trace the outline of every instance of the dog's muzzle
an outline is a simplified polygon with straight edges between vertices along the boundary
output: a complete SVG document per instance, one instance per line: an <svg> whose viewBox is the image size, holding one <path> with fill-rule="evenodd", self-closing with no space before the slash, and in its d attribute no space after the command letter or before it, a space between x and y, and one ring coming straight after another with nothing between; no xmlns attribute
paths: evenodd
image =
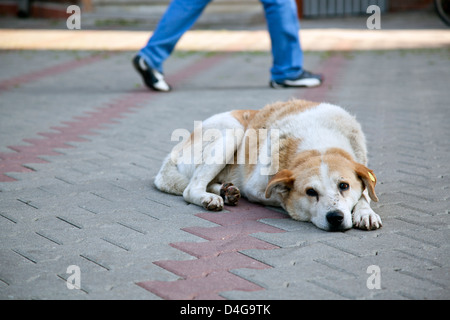
<svg viewBox="0 0 450 320"><path fill-rule="evenodd" d="M331 211L326 214L326 218L329 224L330 228L330 230L341 230L343 227L344 215L345 214L338 210L334 210L336 211Z"/></svg>

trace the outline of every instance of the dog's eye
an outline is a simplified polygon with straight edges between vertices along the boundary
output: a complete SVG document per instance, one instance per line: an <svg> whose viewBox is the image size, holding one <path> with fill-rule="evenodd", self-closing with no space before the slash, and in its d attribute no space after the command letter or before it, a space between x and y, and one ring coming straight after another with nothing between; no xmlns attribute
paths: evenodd
<svg viewBox="0 0 450 320"><path fill-rule="evenodd" d="M349 189L349 184L344 182L341 182L339 185L339 189L342 191L344 191Z"/></svg>
<svg viewBox="0 0 450 320"><path fill-rule="evenodd" d="M318 193L312 188L310 188L306 190L306 194L309 196L313 197L317 197L318 195Z"/></svg>

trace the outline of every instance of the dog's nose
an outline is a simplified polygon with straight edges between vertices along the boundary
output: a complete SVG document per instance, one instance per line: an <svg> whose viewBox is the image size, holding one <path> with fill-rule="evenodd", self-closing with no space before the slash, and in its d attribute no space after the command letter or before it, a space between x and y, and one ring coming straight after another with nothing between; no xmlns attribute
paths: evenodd
<svg viewBox="0 0 450 320"><path fill-rule="evenodd" d="M344 219L344 214L340 211L337 210L335 211L328 212L326 216L327 220L332 227L339 227L342 223Z"/></svg>

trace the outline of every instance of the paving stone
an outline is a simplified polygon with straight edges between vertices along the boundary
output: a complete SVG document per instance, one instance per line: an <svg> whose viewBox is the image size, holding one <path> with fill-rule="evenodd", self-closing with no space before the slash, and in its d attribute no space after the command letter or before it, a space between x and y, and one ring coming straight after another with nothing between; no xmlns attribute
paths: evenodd
<svg viewBox="0 0 450 320"><path fill-rule="evenodd" d="M448 49L423 51L353 52L346 54L324 54L308 52L304 58L309 70L325 72L327 83L316 89L269 90L267 83L271 58L269 53L235 53L207 55L192 52L172 57L166 71L168 80L176 89L167 95L147 91L129 64L134 52L123 52L100 58L92 58L90 52L80 52L78 63L65 52L59 61L48 61L58 53L45 51L31 53L27 64L18 52L2 61L2 78L19 83L0 92L0 164L3 175L0 187L0 297L6 299L380 299L449 299L448 247L450 165L447 160L449 152L448 97L444 71L448 69ZM333 102L349 109L362 124L368 142L370 165L377 175L379 203L372 203L373 209L383 217L383 228L369 232L353 229L346 232L330 233L317 229L313 224L291 220L283 211L241 201L238 207L226 207L223 212L213 213L185 202L182 197L159 192L152 183L162 161L177 141L170 141L171 133L178 128L192 129L194 121L228 110L244 108L258 109L268 103L293 97ZM67 268L76 264L81 270L82 290L67 290ZM369 289L367 268L375 264L381 269L381 289Z"/></svg>
<svg viewBox="0 0 450 320"><path fill-rule="evenodd" d="M252 292L237 291L223 292L220 295L231 300L328 300L341 300L346 298L334 292L325 289L311 282L305 281L300 281L286 287L270 289Z"/></svg>

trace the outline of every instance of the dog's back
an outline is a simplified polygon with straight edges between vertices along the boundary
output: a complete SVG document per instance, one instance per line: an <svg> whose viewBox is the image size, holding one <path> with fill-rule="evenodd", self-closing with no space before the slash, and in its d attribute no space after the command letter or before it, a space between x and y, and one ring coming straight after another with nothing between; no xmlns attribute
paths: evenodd
<svg viewBox="0 0 450 320"><path fill-rule="evenodd" d="M299 144L299 150L317 150L322 152L331 148L339 148L343 149L347 152L358 162L363 164L367 163L365 138L360 125L352 115L342 108L338 106L326 103L317 103L301 100L293 100L286 103L278 103L265 107L269 110L276 106L276 112L272 113L272 119L265 125L280 130L280 139L287 137L293 139L297 139Z"/></svg>

